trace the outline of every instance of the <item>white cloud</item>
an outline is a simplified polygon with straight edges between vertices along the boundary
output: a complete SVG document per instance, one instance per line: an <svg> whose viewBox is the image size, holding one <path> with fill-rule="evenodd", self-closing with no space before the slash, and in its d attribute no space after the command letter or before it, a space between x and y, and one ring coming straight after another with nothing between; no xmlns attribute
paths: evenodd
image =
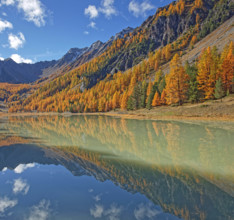
<svg viewBox="0 0 234 220"><path fill-rule="evenodd" d="M13 25L9 22L5 20L1 20L0 18L0 33L4 31L4 30L8 28L8 29L12 29L13 27Z"/></svg>
<svg viewBox="0 0 234 220"><path fill-rule="evenodd" d="M31 168L32 168L36 165L33 163L29 163L31 164L21 164L17 166L14 170L15 173L19 174L23 173L26 169Z"/></svg>
<svg viewBox="0 0 234 220"><path fill-rule="evenodd" d="M4 61L4 58L2 57L0 57L0 61ZM2 172L3 171L3 172L7 170L4 170L6 168L3 168Z"/></svg>
<svg viewBox="0 0 234 220"><path fill-rule="evenodd" d="M19 178L19 179L14 180L13 189L14 194L22 193L22 194L26 195L28 192L30 187L28 183L27 184L26 180L23 180Z"/></svg>
<svg viewBox="0 0 234 220"><path fill-rule="evenodd" d="M134 210L134 215L137 220L151 219L155 217L157 215L161 213L162 212L154 208L149 205L140 204L137 209Z"/></svg>
<svg viewBox="0 0 234 220"><path fill-rule="evenodd" d="M102 0L101 5L97 10L97 7L94 5L89 5L88 8L85 9L85 15L89 16L91 20L99 16L99 13L103 13L107 18L109 18L113 15L117 15L118 13L115 7L114 6L114 0Z"/></svg>
<svg viewBox="0 0 234 220"><path fill-rule="evenodd" d="M17 205L18 201L16 200L11 200L7 197L3 197L2 199L0 196L0 214L2 214L7 210L7 209L12 208ZM1 218L1 215L0 216Z"/></svg>
<svg viewBox="0 0 234 220"><path fill-rule="evenodd" d="M2 15L6 17L8 15L4 12L2 12Z"/></svg>
<svg viewBox="0 0 234 220"><path fill-rule="evenodd" d="M114 6L114 0L103 0L102 3L102 7L99 9L101 13L102 12L107 18L109 18L113 15L117 15L118 14L117 11Z"/></svg>
<svg viewBox="0 0 234 220"><path fill-rule="evenodd" d="M90 17L90 19L94 19L94 18L98 17L99 13L95 5L89 5L88 8L86 8L84 13L86 13L84 14Z"/></svg>
<svg viewBox="0 0 234 220"><path fill-rule="evenodd" d="M24 63L31 64L34 62L30 59L26 59L17 54L12 54L11 57L11 59L15 61L17 63ZM24 170L25 167L24 166L23 168L20 164L17 169L18 172L22 167ZM27 166L26 168L28 168ZM16 170L15 171L16 173Z"/></svg>
<svg viewBox="0 0 234 220"><path fill-rule="evenodd" d="M23 47L23 46L25 42L25 38L23 34L24 33L19 32L21 33L18 33L18 35L15 35L11 33L10 35L9 33L8 39L10 46L10 48L17 50L22 47Z"/></svg>
<svg viewBox="0 0 234 220"><path fill-rule="evenodd" d="M128 7L129 12L134 13L132 14L136 17L142 16L146 16L146 12L151 10L155 9L155 5L154 7L148 0L142 2L141 4L137 2L134 0L132 0L129 4L129 9Z"/></svg>
<svg viewBox="0 0 234 220"><path fill-rule="evenodd" d="M15 4L15 0L1 0L1 4L4 5L8 5L6 6L13 5Z"/></svg>
<svg viewBox="0 0 234 220"><path fill-rule="evenodd" d="M87 26L90 27L94 29L96 29L96 23L92 21L93 22L89 22L91 23Z"/></svg>
<svg viewBox="0 0 234 220"><path fill-rule="evenodd" d="M89 35L89 32L88 31L84 31L85 36L86 35Z"/></svg>
<svg viewBox="0 0 234 220"><path fill-rule="evenodd" d="M22 11L24 14L25 19L30 22L32 22L37 26L39 27L45 25L45 18L46 16L45 7L41 2L40 0L1 0L1 4L0 4L9 6L17 4L16 5L19 11Z"/></svg>
<svg viewBox="0 0 234 220"><path fill-rule="evenodd" d="M18 5L17 7L19 11L23 11L24 13L25 19L30 22L32 22L37 26L39 27L45 25L45 8L43 4L38 0L16 0L18 1Z"/></svg>
<svg viewBox="0 0 234 220"><path fill-rule="evenodd" d="M91 208L90 210L90 214L95 218L101 218L103 214L104 209L103 206L99 205L98 206L96 203L95 208Z"/></svg>
<svg viewBox="0 0 234 220"><path fill-rule="evenodd" d="M49 218L51 210L50 209L50 201L43 200L37 205L32 207L28 218L26 219L29 220L45 220Z"/></svg>

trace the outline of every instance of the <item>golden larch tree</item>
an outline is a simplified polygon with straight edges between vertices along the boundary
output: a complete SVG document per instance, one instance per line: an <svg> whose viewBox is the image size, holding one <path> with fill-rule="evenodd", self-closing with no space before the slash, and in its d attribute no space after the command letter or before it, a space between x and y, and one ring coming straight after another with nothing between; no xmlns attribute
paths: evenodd
<svg viewBox="0 0 234 220"><path fill-rule="evenodd" d="M208 47L207 50L204 51L199 59L198 64L198 73L197 78L198 84L198 88L203 94L205 99L211 99L214 97L214 93L216 81L219 77L218 78L219 66L219 59L217 53L216 48L210 49L212 48Z"/></svg>
<svg viewBox="0 0 234 220"><path fill-rule="evenodd" d="M188 81L189 77L186 73L184 68L182 65L181 60L178 54L175 54L175 55L170 63L170 72L166 77L166 98L167 104L174 104L179 103L177 104L182 105L186 99L187 98L186 94L188 89Z"/></svg>
<svg viewBox="0 0 234 220"><path fill-rule="evenodd" d="M223 52L225 53L223 59L221 70L221 74L223 86L225 92L230 91L228 92L232 91L232 88L234 76L234 63L233 46L233 42L231 42L227 51L227 53Z"/></svg>
<svg viewBox="0 0 234 220"><path fill-rule="evenodd" d="M120 107L121 107L122 110L126 110L127 108L127 104L128 98L127 91L123 93Z"/></svg>
<svg viewBox="0 0 234 220"><path fill-rule="evenodd" d="M166 103L166 93L165 88L162 92L161 97L161 105L165 105Z"/></svg>
<svg viewBox="0 0 234 220"><path fill-rule="evenodd" d="M153 99L152 104L153 107L160 106L161 103L160 96L158 92L156 92Z"/></svg>

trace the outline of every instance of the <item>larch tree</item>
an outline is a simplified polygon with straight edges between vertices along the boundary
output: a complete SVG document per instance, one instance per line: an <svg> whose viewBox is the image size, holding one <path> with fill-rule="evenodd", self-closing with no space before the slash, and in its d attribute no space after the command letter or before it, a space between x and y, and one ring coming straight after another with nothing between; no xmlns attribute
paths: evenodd
<svg viewBox="0 0 234 220"><path fill-rule="evenodd" d="M153 107L160 106L161 103L160 96L158 92L156 92L153 99L152 104Z"/></svg>
<svg viewBox="0 0 234 220"><path fill-rule="evenodd" d="M175 54L175 55L170 63L170 72L166 77L166 96L167 104L177 104L182 105L186 99L187 98L188 80L189 78L188 73L187 75L184 68L182 65L180 58L178 54Z"/></svg>
<svg viewBox="0 0 234 220"><path fill-rule="evenodd" d="M119 93L116 91L114 94L112 101L112 109L115 109L119 107Z"/></svg>
<svg viewBox="0 0 234 220"><path fill-rule="evenodd" d="M161 105L165 105L166 103L166 93L165 88L162 92L161 97Z"/></svg>
<svg viewBox="0 0 234 220"><path fill-rule="evenodd" d="M211 51L211 49L209 46L208 49L203 52L198 62L198 73L197 78L198 84L198 88L203 94L204 98L207 99L211 99L215 96L214 95L215 86L219 70L219 58L217 54L217 49L214 47Z"/></svg>
<svg viewBox="0 0 234 220"><path fill-rule="evenodd" d="M233 48L233 44L232 42L229 46L227 53L224 56L221 69L221 74L223 86L225 93L233 91L232 90L232 88L234 76L234 61Z"/></svg>
<svg viewBox="0 0 234 220"><path fill-rule="evenodd" d="M121 107L122 111L123 110L127 109L127 105L128 97L127 92L126 90L123 94L120 107Z"/></svg>

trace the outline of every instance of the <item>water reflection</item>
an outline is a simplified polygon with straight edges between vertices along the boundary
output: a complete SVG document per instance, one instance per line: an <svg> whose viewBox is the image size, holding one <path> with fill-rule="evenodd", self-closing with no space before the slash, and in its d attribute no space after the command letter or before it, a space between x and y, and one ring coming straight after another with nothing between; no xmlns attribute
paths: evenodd
<svg viewBox="0 0 234 220"><path fill-rule="evenodd" d="M90 176L101 182L110 180L117 186L132 194L139 193L146 196L154 204L146 203L139 203L132 211L136 219L157 219L162 211L184 219L230 219L234 216L232 209L234 205L233 194L234 175L233 164L233 149L234 134L233 130L219 128L210 124L192 124L175 122L127 120L114 118L91 116L87 117L79 116L65 117L52 116L48 117L40 117L12 118L6 123L1 125L8 132L2 135L0 143L0 170L9 169L19 174L28 169L34 169L36 164L47 165L61 165L71 172L74 176ZM92 218L119 218L122 208L114 204L106 208L100 203L101 195L96 195L92 198L97 202L88 210ZM31 187L26 179L18 178L13 184L16 194L27 194ZM39 204L32 207L33 213L37 210L44 210L44 216L51 209L49 200L41 200ZM10 208L16 206L18 201L5 197L3 198ZM173 218L173 216L165 215L160 219Z"/></svg>

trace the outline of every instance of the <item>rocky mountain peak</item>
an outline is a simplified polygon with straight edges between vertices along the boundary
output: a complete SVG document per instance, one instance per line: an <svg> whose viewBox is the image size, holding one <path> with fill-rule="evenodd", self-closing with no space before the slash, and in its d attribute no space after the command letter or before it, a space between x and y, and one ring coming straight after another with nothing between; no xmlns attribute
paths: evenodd
<svg viewBox="0 0 234 220"><path fill-rule="evenodd" d="M95 42L90 46L89 51L94 50L96 50L100 48L104 43L99 40Z"/></svg>
<svg viewBox="0 0 234 220"><path fill-rule="evenodd" d="M135 28L128 27L122 30L122 31L118 33L114 36L114 40L121 38L123 38L125 34L127 34L133 31L134 29Z"/></svg>

